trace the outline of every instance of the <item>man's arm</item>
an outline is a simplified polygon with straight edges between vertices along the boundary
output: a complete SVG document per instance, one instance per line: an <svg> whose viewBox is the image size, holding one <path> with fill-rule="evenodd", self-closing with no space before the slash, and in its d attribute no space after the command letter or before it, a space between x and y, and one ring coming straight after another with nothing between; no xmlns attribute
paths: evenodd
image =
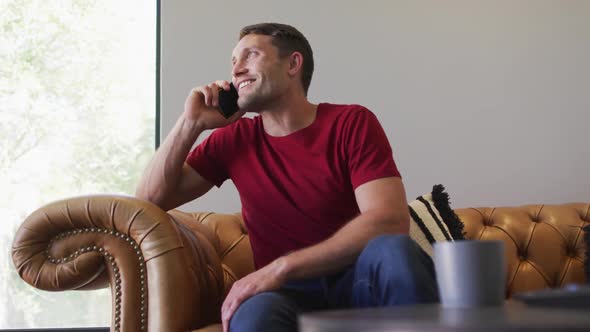
<svg viewBox="0 0 590 332"><path fill-rule="evenodd" d="M401 177L388 177L371 181L361 185L354 191L361 214L349 222L331 237L315 245L297 251L277 259L261 269L235 282L222 307L222 320L224 331L227 331L229 320L241 302L258 293L280 288L286 281L324 276L341 270L354 262L370 240L378 235L387 234L409 234L409 214L405 192Z"/></svg>
<svg viewBox="0 0 590 332"><path fill-rule="evenodd" d="M229 90L229 81L217 81L213 83L193 89L185 101L184 111L144 172L136 191L136 197L152 202L165 210L170 210L201 196L210 190L213 185L196 172L185 160L192 146L198 137L204 130L226 126L243 116L244 112L238 112L227 120L218 112L218 92L220 88Z"/></svg>
<svg viewBox="0 0 590 332"><path fill-rule="evenodd" d="M330 238L315 245L292 253L278 259L270 264L276 264L286 280L293 280L311 278L335 273L352 264L370 240L379 235L386 234L409 234L409 212L403 183L400 177L389 177L371 181L359 186L355 191L356 200L360 210L360 214L344 226Z"/></svg>
<svg viewBox="0 0 590 332"><path fill-rule="evenodd" d="M136 197L152 202L167 211L199 197L211 189L212 185L202 177L186 163L185 159L194 143L203 130L196 122L188 119L183 113L180 117L172 130L158 150L150 163L144 172L136 191Z"/></svg>

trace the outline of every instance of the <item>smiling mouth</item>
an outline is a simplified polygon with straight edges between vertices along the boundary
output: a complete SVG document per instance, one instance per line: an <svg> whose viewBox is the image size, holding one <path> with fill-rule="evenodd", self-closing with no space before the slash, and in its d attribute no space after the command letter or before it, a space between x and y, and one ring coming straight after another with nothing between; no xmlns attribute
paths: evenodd
<svg viewBox="0 0 590 332"><path fill-rule="evenodd" d="M238 89L241 89L249 85L255 81L253 80L248 80L241 82L239 85Z"/></svg>

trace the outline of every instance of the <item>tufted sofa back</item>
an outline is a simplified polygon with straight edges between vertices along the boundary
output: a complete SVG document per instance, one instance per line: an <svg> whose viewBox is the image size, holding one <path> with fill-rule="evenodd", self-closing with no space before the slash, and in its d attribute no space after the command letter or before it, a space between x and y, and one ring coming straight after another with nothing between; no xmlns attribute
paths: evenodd
<svg viewBox="0 0 590 332"><path fill-rule="evenodd" d="M586 247L582 228L590 223L590 204L575 203L560 205L532 205L517 207L459 209L455 211L465 225L466 238L484 240L504 240L506 247L507 273L506 296L509 297L515 293L551 287L560 287L570 283L584 283L584 262L586 255Z"/></svg>
<svg viewBox="0 0 590 332"><path fill-rule="evenodd" d="M205 212L186 213L174 210L167 213L186 226L195 233L204 234L214 248L221 265L223 282L225 293L227 293L235 281L254 271L254 263L249 238L240 213L232 214L224 214ZM204 225L208 227L201 227Z"/></svg>
<svg viewBox="0 0 590 332"><path fill-rule="evenodd" d="M549 287L560 287L568 283L584 283L584 272L585 246L582 227L590 223L590 204L575 203L560 205L531 205L518 207L484 208L471 208L454 210L464 223L467 239L490 240L503 240L506 245L507 272L506 297L515 293ZM176 212L170 212L177 218L184 218L185 224L190 226L196 220L214 233L210 238L221 260L225 289L226 293L235 281L254 270L252 254L246 228L239 213L233 214L195 213L187 214Z"/></svg>

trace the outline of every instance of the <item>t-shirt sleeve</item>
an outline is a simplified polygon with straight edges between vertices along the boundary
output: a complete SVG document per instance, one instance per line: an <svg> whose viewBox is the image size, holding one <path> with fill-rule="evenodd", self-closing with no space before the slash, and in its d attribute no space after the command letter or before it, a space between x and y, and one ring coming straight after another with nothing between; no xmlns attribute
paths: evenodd
<svg viewBox="0 0 590 332"><path fill-rule="evenodd" d="M188 155L185 161L201 176L218 187L222 185L224 181L229 178L227 167L227 161L222 152L230 147L224 148L224 141L225 130L221 129L217 129L211 133L212 134L194 148Z"/></svg>
<svg viewBox="0 0 590 332"><path fill-rule="evenodd" d="M347 160L352 184L354 189L367 182L380 178L395 176L401 177L393 158L392 150L386 135L376 116L369 110L362 108L361 110L354 112L354 115L348 119L347 134Z"/></svg>

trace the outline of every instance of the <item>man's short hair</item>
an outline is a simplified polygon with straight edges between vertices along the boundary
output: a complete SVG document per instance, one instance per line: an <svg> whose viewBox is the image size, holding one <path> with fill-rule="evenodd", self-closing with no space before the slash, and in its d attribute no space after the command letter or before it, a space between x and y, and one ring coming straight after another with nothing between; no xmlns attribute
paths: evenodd
<svg viewBox="0 0 590 332"><path fill-rule="evenodd" d="M310 45L308 41L302 33L292 26L278 23L261 23L247 26L241 29L239 37L240 41L245 36L251 34L271 36L273 45L278 48L279 56L283 58L296 51L303 55L302 79L302 83L306 96L310 85L314 67L313 53Z"/></svg>

